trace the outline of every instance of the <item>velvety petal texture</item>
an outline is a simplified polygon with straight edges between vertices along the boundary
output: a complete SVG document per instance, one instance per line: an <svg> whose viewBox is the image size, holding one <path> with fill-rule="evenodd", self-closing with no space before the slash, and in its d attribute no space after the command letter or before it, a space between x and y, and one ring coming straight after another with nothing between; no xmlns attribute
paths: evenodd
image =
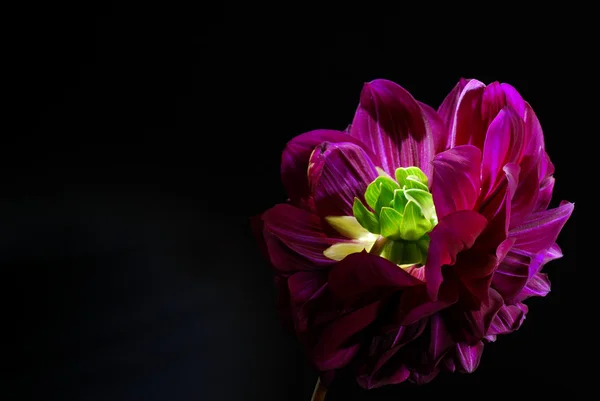
<svg viewBox="0 0 600 401"><path fill-rule="evenodd" d="M543 267L562 256L558 235L573 213L574 204L564 201L551 208L555 169L545 148L543 130L534 110L511 84L494 82L487 85L475 79L461 79L437 109L420 102L395 82L379 79L366 83L357 98L358 105L354 118L344 131L322 129L303 133L290 140L282 152L281 177L288 198L251 220L262 253L272 268L277 295L277 306L285 326L295 332L324 383L330 383L341 370L353 373L361 387L371 389L407 381L422 385L431 382L441 371L471 373L479 367L486 344L518 330L526 321L529 297L546 297L551 291L551 278ZM423 229L415 237L398 236L394 227L418 221ZM405 258L409 249L418 252L419 258Z"/></svg>
<svg viewBox="0 0 600 401"><path fill-rule="evenodd" d="M361 141L370 150L379 156L382 169L392 176L396 168L406 166L415 166L420 168L427 176L431 178L431 167L430 163L444 138L444 132L439 131L443 126L438 116L428 110L424 111L420 105L405 89L390 81L379 79L365 84L360 96L360 103L352 123L351 135Z"/></svg>

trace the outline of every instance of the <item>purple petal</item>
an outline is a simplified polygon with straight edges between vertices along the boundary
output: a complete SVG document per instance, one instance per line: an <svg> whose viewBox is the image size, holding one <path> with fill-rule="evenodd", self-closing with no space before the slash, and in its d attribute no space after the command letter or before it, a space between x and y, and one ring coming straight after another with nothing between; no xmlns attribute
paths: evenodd
<svg viewBox="0 0 600 401"><path fill-rule="evenodd" d="M521 224L525 219L534 209L538 202L539 190L538 169L525 167L520 172L517 186L511 203L510 224L509 228L513 228ZM527 156L525 160L529 164L534 161ZM522 161L521 166L525 165Z"/></svg>
<svg viewBox="0 0 600 401"><path fill-rule="evenodd" d="M480 176L481 152L478 148L470 145L462 145L438 154L433 161L433 174L431 190L438 218L438 220L453 212L463 210L472 210L478 200L480 188Z"/></svg>
<svg viewBox="0 0 600 401"><path fill-rule="evenodd" d="M495 289L509 302L520 293L533 273L538 270L543 260L544 254L535 255L534 258L518 254L511 250L506 256L494 273L491 286Z"/></svg>
<svg viewBox="0 0 600 401"><path fill-rule="evenodd" d="M507 104L513 108L518 114L522 118L524 118L526 106L526 104L522 97L514 87L506 83L500 84L505 96L506 105Z"/></svg>
<svg viewBox="0 0 600 401"><path fill-rule="evenodd" d="M418 385L423 385L428 383L432 381L439 373L439 368L438 370L437 368L432 371L427 373L411 372L411 376L409 377L409 381Z"/></svg>
<svg viewBox="0 0 600 401"><path fill-rule="evenodd" d="M442 284L439 291L437 300L432 301L428 294L426 286L417 286L413 287L409 290L403 292L398 307L397 317L401 325L408 325L413 324L446 308L452 305L458 301L458 292L456 286L452 285L446 285Z"/></svg>
<svg viewBox="0 0 600 401"><path fill-rule="evenodd" d="M502 306L492 321L488 330L487 335L498 335L507 334L519 329L523 322L528 311L528 307L520 303L513 305L506 305Z"/></svg>
<svg viewBox="0 0 600 401"><path fill-rule="evenodd" d="M310 156L316 146L326 141L334 143L341 142L350 142L362 147L361 142L348 134L340 131L330 130L314 130L297 136L288 142L282 154L281 169L281 176L284 187L289 197L295 202L309 195L309 190L307 178L307 170ZM375 162L378 160L372 155L370 155L371 159Z"/></svg>
<svg viewBox="0 0 600 401"><path fill-rule="evenodd" d="M538 272L532 277L527 281L527 283L519 294L515 297L514 302L521 302L526 299L534 296L539 297L545 297L549 293L551 289L551 285L547 274Z"/></svg>
<svg viewBox="0 0 600 401"><path fill-rule="evenodd" d="M474 345L470 345L466 343L462 342L457 344L456 349L457 362L459 362L457 365L459 371L466 373L471 373L476 370L480 362L481 357L483 352L484 346L483 342L479 341Z"/></svg>
<svg viewBox="0 0 600 401"><path fill-rule="evenodd" d="M438 110L438 112L447 125L449 132L448 142L445 148L452 148L459 145L471 144L481 149L483 148L483 142L485 135L485 128L479 116L481 99L485 86L482 82L473 79L467 80L462 79L453 90L446 98Z"/></svg>
<svg viewBox="0 0 600 401"><path fill-rule="evenodd" d="M544 137L540 122L529 104L525 104L523 116L524 126L524 133L525 147L522 155L531 157L534 161L538 162L545 152L544 151ZM544 178L548 166L543 164L541 173L540 180ZM542 163L546 163L543 159Z"/></svg>
<svg viewBox="0 0 600 401"><path fill-rule="evenodd" d="M422 282L397 266L397 265L381 257L369 254L364 251L360 253L351 254L333 266L329 273L329 289L336 299L345 302L349 302L369 294L379 295L383 292L388 291L394 291L422 284Z"/></svg>
<svg viewBox="0 0 600 401"><path fill-rule="evenodd" d="M426 282L428 293L432 300L437 300L438 293L442 280L442 265L451 265L455 263L457 254L462 251L470 248L486 226L487 220L475 211L464 210L449 214L442 218L430 234L430 245L428 255L428 259L425 268Z"/></svg>
<svg viewBox="0 0 600 401"><path fill-rule="evenodd" d="M388 336L383 337L379 336L373 337L369 345L368 358L365 364L360 367L357 379L361 387L368 389L377 388L382 386L400 383L406 380L410 373L407 367L405 358L402 358L401 351L405 345L409 344L420 336L423 332L427 325L427 321L423 320L412 325L406 326L400 326L395 337L391 343L392 337Z"/></svg>
<svg viewBox="0 0 600 401"><path fill-rule="evenodd" d="M365 84L361 93L360 104L356 112L352 125L351 134L362 142L374 153L379 155L382 169L392 176L398 167L418 166L428 177L432 177L430 162L433 158L437 145L446 132L433 132L439 126L428 122L427 115L411 95L400 86L390 81L379 79Z"/></svg>
<svg viewBox="0 0 600 401"><path fill-rule="evenodd" d="M312 313L314 308L311 308L311 304L315 304L318 299L324 294L326 286L327 275L323 272L298 272L288 277L288 290L290 302L290 309L296 332L300 334L308 331Z"/></svg>
<svg viewBox="0 0 600 401"><path fill-rule="evenodd" d="M506 104L506 99L505 94L499 82L495 81L486 86L483 92L481 102L481 118L484 123L489 124L497 116L500 111Z"/></svg>
<svg viewBox="0 0 600 401"><path fill-rule="evenodd" d="M514 242L512 239L507 239L500 244L497 249L495 255L487 251L475 250L473 247L470 251L463 253L455 265L453 270L466 290L470 293L469 299L466 299L466 294L462 294L463 302L470 302L473 308L479 308L482 302L489 303L489 290L494 273L498 266L500 261L504 259Z"/></svg>
<svg viewBox="0 0 600 401"><path fill-rule="evenodd" d="M517 163L521 158L524 145L523 144L524 136L523 123L516 112L511 107L504 107L493 120L488 128L483 149L482 164L482 193L493 193L496 188L499 184L504 175L503 168L507 163Z"/></svg>
<svg viewBox="0 0 600 401"><path fill-rule="evenodd" d="M327 370L338 369L348 364L359 350L360 346L360 342L355 335L363 330L377 318L381 306L378 302L366 306L337 319L324 329L312 353L313 361L319 370ZM352 337L354 340L349 342Z"/></svg>
<svg viewBox="0 0 600 401"><path fill-rule="evenodd" d="M440 116L435 109L424 103L417 101L423 112L425 117L424 122L429 125L428 129L432 132L433 136L434 144L434 155L443 151L446 150L446 144L448 136L448 129L442 118Z"/></svg>
<svg viewBox="0 0 600 401"><path fill-rule="evenodd" d="M336 262L322 255L324 251L333 244L344 241L339 239L328 238L323 232L320 218L302 209L286 204L278 204L264 213L262 217L264 223L265 237L272 261L278 258L288 259L298 255L312 264L305 267L308 269L329 265ZM277 242L273 241L273 237L288 248L289 252L285 253L282 248L277 246Z"/></svg>
<svg viewBox="0 0 600 401"><path fill-rule="evenodd" d="M479 212L489 221L487 228L478 241L479 248L486 248L491 252L495 252L496 248L507 238L511 219L511 208L513 195L516 187L519 171L519 166L513 163L508 163L503 169L505 175L494 193L483 201L479 208Z"/></svg>
<svg viewBox="0 0 600 401"><path fill-rule="evenodd" d="M554 244L558 236L564 225L571 215L575 204L567 202L562 202L558 208L550 209L545 211L533 213L524 221L522 225L513 229L509 232L509 236L515 239L514 247L518 249L525 254L533 255L546 250Z"/></svg>
<svg viewBox="0 0 600 401"><path fill-rule="evenodd" d="M456 343L453 339L442 317L438 314L431 316L430 323L430 342L428 352L428 357L433 365L434 366L454 347Z"/></svg>
<svg viewBox="0 0 600 401"><path fill-rule="evenodd" d="M364 201L364 194L368 185L378 177L378 172L365 151L360 147L352 143L346 142L337 143L323 142L314 151L310 159L308 170L308 179L318 215L324 216L353 216L352 208L355 196Z"/></svg>
<svg viewBox="0 0 600 401"><path fill-rule="evenodd" d="M535 211L542 211L547 209L551 201L554 187L555 181L554 177L547 177L541 182L536 203L533 209Z"/></svg>
<svg viewBox="0 0 600 401"><path fill-rule="evenodd" d="M455 339L466 342L470 344L474 344L485 336L497 312L505 304L502 297L495 289L490 289L489 300L488 304L481 303L481 309L475 310L470 310L462 308L459 303L443 312L448 329L453 333Z"/></svg>

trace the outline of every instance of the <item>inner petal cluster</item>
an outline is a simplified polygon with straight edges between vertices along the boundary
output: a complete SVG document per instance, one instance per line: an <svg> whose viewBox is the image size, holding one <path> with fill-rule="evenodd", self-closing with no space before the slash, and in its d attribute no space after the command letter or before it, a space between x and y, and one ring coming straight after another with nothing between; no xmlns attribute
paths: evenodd
<svg viewBox="0 0 600 401"><path fill-rule="evenodd" d="M418 167L396 168L395 179L386 174L378 177L367 187L364 197L367 205L355 197L353 207L353 218L328 218L329 223L344 236L356 240L353 244L336 244L324 252L325 256L339 260L351 253L359 252L364 249L373 254L379 255L403 267L412 266L416 264L425 264L430 240L428 234L438 222L432 196L428 188L428 178Z"/></svg>

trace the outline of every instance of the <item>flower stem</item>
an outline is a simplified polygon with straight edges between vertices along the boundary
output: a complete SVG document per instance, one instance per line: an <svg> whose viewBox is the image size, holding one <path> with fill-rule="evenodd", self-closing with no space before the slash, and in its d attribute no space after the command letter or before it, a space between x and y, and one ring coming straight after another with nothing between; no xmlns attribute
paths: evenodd
<svg viewBox="0 0 600 401"><path fill-rule="evenodd" d="M327 392L327 388L322 384L320 378L318 378L311 399L311 401L324 401Z"/></svg>
<svg viewBox="0 0 600 401"><path fill-rule="evenodd" d="M375 255L379 256L383 250L384 246L387 244L388 240L386 237L380 236L375 242L372 247L369 253Z"/></svg>

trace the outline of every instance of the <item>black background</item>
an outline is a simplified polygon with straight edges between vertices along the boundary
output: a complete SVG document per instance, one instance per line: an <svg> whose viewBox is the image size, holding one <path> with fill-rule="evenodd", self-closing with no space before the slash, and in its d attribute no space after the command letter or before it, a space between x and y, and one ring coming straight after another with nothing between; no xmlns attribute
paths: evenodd
<svg viewBox="0 0 600 401"><path fill-rule="evenodd" d="M39 400L240 400L309 400L316 376L308 369L294 337L284 331L276 317L270 273L256 247L248 223L250 217L285 199L279 176L279 157L286 142L299 133L318 128L344 129L352 119L363 83L379 77L396 81L421 101L437 107L461 76L510 83L532 104L545 130L547 149L557 168L554 206L562 199L575 201L575 144L562 140L574 126L563 99L573 95L574 86L549 84L547 76L573 77L575 61L560 63L572 55L544 31L519 32L516 38L489 39L484 46L474 42L485 26L508 22L487 17L475 30L457 38L441 33L432 40L392 18L373 27L312 20L294 28L284 23L277 25L256 9L256 17L184 10L165 10L157 6L107 5L46 5L22 11L6 43L15 52L3 62L12 70L4 79L17 88L10 96L1 150L0 255L3 331L9 335L0 358L8 373L2 399L33 398ZM577 288L575 213L558 239L566 256L547 267L553 286L548 298L530 300L530 312L522 330L487 347L478 371L470 375L442 375L429 386L403 385L366 392L344 377L333 386L327 400L381 400L455 394L465 399L479 399L490 393L512 395L525 392L541 396L560 390L579 391L580 340L569 322L583 300Z"/></svg>

